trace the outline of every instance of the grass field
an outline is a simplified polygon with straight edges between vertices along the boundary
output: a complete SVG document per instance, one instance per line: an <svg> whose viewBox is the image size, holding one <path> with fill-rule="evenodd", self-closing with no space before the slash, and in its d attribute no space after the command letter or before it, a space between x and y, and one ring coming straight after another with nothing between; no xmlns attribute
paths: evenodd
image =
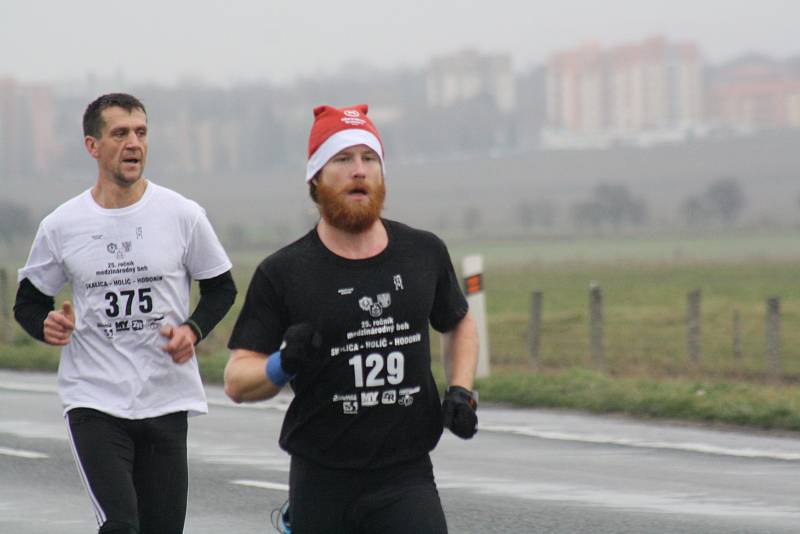
<svg viewBox="0 0 800 534"><path fill-rule="evenodd" d="M798 267L792 262L748 262L741 263L588 265L578 264L500 268L486 272L485 281L492 362L501 365L521 366L527 363L527 345L531 292L536 289L543 292L542 332L540 354L541 365L548 370L589 365L589 283L595 281L603 290L606 369L615 376L663 376L698 375L724 377L759 377L767 371L765 356L766 297L780 296L783 341L782 362L787 379L796 380L800 375L800 330L796 326L800 317L800 287L797 283ZM693 289L701 290L701 356L699 368L689 366L686 345L686 294ZM740 313L741 359L734 358L733 311Z"/></svg>
<svg viewBox="0 0 800 534"><path fill-rule="evenodd" d="M774 236L727 237L594 240L568 243L551 241L450 244L455 263L466 253L483 252L487 266L484 276L488 312L492 377L478 382L482 398L520 404L630 413L641 416L722 422L800 431L800 329L799 238L790 233ZM205 380L220 381L227 356L225 345L253 270L262 253L236 255L234 275L240 292L233 309L209 338L199 346L198 355ZM56 369L59 351L29 339L16 325L5 326L8 342L0 346L0 367ZM781 297L782 381L767 381L765 332L766 298ZM596 282L603 290L605 368L600 372L592 368L589 355L588 292L590 282ZM686 346L686 294L696 288L702 292L701 325L702 355L698 366L689 365ZM531 291L543 291L542 331L539 366L533 370L527 351ZM742 358L734 358L732 325L734 311L740 313ZM434 361L438 361L438 342L433 342Z"/></svg>

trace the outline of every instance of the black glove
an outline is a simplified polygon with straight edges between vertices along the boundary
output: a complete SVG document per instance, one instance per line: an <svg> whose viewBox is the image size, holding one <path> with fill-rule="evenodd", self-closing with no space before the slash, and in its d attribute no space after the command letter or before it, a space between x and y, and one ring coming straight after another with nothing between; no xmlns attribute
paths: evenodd
<svg viewBox="0 0 800 534"><path fill-rule="evenodd" d="M285 333L280 350L281 354L281 368L288 376L293 376L320 363L319 350L322 344L321 335L308 323L299 323L289 327Z"/></svg>
<svg viewBox="0 0 800 534"><path fill-rule="evenodd" d="M476 412L477 406L477 402L476 398L471 391L459 386L451 386L446 389L442 406L443 418L443 424L459 437L463 439L471 439L477 431L477 417Z"/></svg>

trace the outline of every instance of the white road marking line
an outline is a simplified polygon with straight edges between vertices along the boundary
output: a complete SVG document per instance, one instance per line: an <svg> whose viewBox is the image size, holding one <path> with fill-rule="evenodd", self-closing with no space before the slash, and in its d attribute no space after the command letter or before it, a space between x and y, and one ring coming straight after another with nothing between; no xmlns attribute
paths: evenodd
<svg viewBox="0 0 800 534"><path fill-rule="evenodd" d="M748 448L737 449L701 443L648 441L625 438L615 438L610 436L586 434L586 435L547 431L540 431L527 427L505 426L496 426L486 425L479 428L484 431L508 433L543 439L579 442L586 443L615 445L640 448L666 449L726 456L772 459L788 461L800 461L800 453L781 452Z"/></svg>
<svg viewBox="0 0 800 534"><path fill-rule="evenodd" d="M0 454L10 456L33 459L44 459L50 457L47 454L34 451L30 451L19 449L15 449L0 447Z"/></svg>
<svg viewBox="0 0 800 534"><path fill-rule="evenodd" d="M473 493L537 501L572 502L622 510L654 511L682 515L690 514L717 517L743 517L788 518L795 519L800 518L800 507L788 505L771 505L749 499L714 494L648 491L644 492L628 491L605 487L596 487L581 485L523 482L508 479L494 478L467 477L459 475L448 478L444 476L437 477L437 486L440 490L459 489Z"/></svg>
<svg viewBox="0 0 800 534"><path fill-rule="evenodd" d="M53 385L37 384L16 382L0 381L0 389L16 391L44 393L58 393L57 385Z"/></svg>
<svg viewBox="0 0 800 534"><path fill-rule="evenodd" d="M209 406L213 406L229 408L242 409L267 410L273 410L281 412L286 412L289 404L289 400L282 400L260 403L236 404L232 401L209 398L207 402Z"/></svg>
<svg viewBox="0 0 800 534"><path fill-rule="evenodd" d="M238 479L230 481L231 484L242 485L242 486L273 490L288 491L289 489L288 485L284 484L263 481L243 479Z"/></svg>

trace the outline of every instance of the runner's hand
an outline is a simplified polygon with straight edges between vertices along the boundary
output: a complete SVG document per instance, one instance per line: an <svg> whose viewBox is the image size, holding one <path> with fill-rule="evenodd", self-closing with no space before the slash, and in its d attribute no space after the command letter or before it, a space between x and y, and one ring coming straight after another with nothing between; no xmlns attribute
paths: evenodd
<svg viewBox="0 0 800 534"><path fill-rule="evenodd" d="M281 354L281 368L288 376L293 376L317 365L320 361L319 352L322 342L321 335L308 323L299 323L289 327L285 333L280 350Z"/></svg>
<svg viewBox="0 0 800 534"><path fill-rule="evenodd" d="M454 434L463 439L471 439L477 431L477 401L471 391L459 386L450 386L446 390L442 407L444 426L450 429Z"/></svg>
<svg viewBox="0 0 800 534"><path fill-rule="evenodd" d="M46 343L53 345L58 345L62 346L67 344L75 327L75 322L74 312L70 301L64 301L61 310L54 310L49 312L43 324L44 328L44 339Z"/></svg>
<svg viewBox="0 0 800 534"><path fill-rule="evenodd" d="M169 353L175 363L182 364L190 360L194 354L194 346L197 340L195 333L188 325L183 324L178 326L170 325L165 325L161 327L160 334L169 340L167 344L161 348L166 352Z"/></svg>

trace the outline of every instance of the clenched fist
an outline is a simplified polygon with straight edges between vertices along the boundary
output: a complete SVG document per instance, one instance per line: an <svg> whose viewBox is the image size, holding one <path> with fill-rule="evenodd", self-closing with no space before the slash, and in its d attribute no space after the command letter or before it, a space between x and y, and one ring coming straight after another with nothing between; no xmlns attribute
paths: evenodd
<svg viewBox="0 0 800 534"><path fill-rule="evenodd" d="M168 339L168 343L161 348L166 352L169 353L175 363L182 364L190 360L194 354L194 346L197 340L197 336L188 325L183 324L178 326L170 325L161 326L160 334Z"/></svg>
<svg viewBox="0 0 800 534"><path fill-rule="evenodd" d="M67 344L75 327L75 321L74 312L70 301L64 301L60 310L54 310L49 312L44 322L44 341L49 344L62 346Z"/></svg>
<svg viewBox="0 0 800 534"><path fill-rule="evenodd" d="M320 361L318 352L321 346L321 335L308 323L299 323L289 327L285 333L280 350L281 354L281 367L286 374L291 376L317 365Z"/></svg>
<svg viewBox="0 0 800 534"><path fill-rule="evenodd" d="M471 391L459 386L450 386L446 390L442 406L443 416L443 424L459 437L463 439L471 439L477 431L477 400Z"/></svg>

